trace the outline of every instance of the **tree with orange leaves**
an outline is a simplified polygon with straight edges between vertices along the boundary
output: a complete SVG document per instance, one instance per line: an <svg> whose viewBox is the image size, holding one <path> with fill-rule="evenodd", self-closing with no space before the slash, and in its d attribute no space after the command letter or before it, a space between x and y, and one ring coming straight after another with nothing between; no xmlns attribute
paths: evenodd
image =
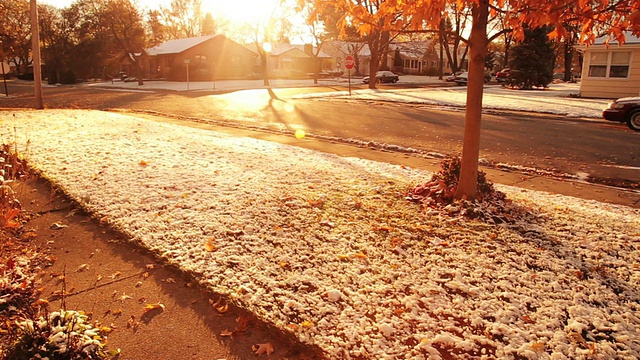
<svg viewBox="0 0 640 360"><path fill-rule="evenodd" d="M345 36L345 30L351 27L355 27L366 42L370 52L369 73L373 79L381 64L382 60L386 58L388 46L393 39L398 35L400 31L408 27L408 23L403 15L403 1L365 0L297 0L299 9L308 9L308 19L309 23L316 21L329 9L334 13L343 14L337 24L341 31L341 35ZM368 88L375 89L376 83L371 81Z"/></svg>
<svg viewBox="0 0 640 360"><path fill-rule="evenodd" d="M640 0L614 0L608 1L586 0L416 0L412 1L396 0L298 0L299 4L312 3L318 10L328 6L338 8L344 14L340 26L353 25L363 34L377 34L398 32L405 28L422 29L426 26L436 30L443 17L447 16L447 10L451 5L470 8L472 23L469 41L469 68L464 136L460 177L455 196L458 199L475 199L478 185L478 168L485 59L489 42L487 28L489 16L501 13L504 17L505 24L511 29L516 40L523 40L525 26L532 28L549 25L555 29L549 36L553 38L562 37L568 24L580 29L580 42L587 44L593 43L598 36L607 34L620 43L624 43L624 32L629 31L636 35L640 35Z"/></svg>

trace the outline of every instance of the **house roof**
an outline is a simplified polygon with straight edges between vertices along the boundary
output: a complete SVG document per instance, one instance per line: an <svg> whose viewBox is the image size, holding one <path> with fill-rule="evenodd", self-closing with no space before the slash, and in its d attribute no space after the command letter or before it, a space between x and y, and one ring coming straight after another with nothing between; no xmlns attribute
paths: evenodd
<svg viewBox="0 0 640 360"><path fill-rule="evenodd" d="M402 58L415 59L423 59L428 57L430 49L434 51L432 41L421 41L399 42L390 44L390 49L399 51Z"/></svg>
<svg viewBox="0 0 640 360"><path fill-rule="evenodd" d="M611 39L608 45L610 47L614 47L623 46L636 48L640 47L640 37L634 35L630 32L625 32L625 40L624 44L620 45L617 40ZM609 37L608 35L597 38L593 44L589 45L581 44L576 46L576 49L583 52L587 50L592 47L597 47L597 49L601 49L606 46L605 43Z"/></svg>
<svg viewBox="0 0 640 360"><path fill-rule="evenodd" d="M626 32L624 33L625 37L625 41L624 44L640 44L640 38L634 35L630 32ZM594 45L603 45L608 38L609 40L609 36L604 36L597 38L594 43ZM618 41L614 39L611 39L609 43L611 45L617 45Z"/></svg>
<svg viewBox="0 0 640 360"><path fill-rule="evenodd" d="M156 46L145 50L145 52L149 55L177 54L211 39L222 35L209 35L197 37L171 40L160 44Z"/></svg>
<svg viewBox="0 0 640 360"><path fill-rule="evenodd" d="M272 44L272 49L269 55L278 57L282 56L289 52L288 57L311 57L312 55L308 54L304 51L305 45L293 44L288 44L281 43L277 44ZM318 58L330 58L332 57L321 50L318 54ZM254 52L256 52L255 48L256 44L250 44L243 46L246 48ZM316 47L314 47L315 52Z"/></svg>
<svg viewBox="0 0 640 360"><path fill-rule="evenodd" d="M327 45L332 46L346 56L352 54L354 49L360 48L357 55L362 58L366 57L370 57L371 53L367 44L359 43L355 42L341 41L330 41Z"/></svg>
<svg viewBox="0 0 640 360"><path fill-rule="evenodd" d="M272 55L276 56L280 56L286 53L297 54L301 53L308 56L313 56L306 53L305 50L305 45L291 44L276 44L271 52ZM321 50L318 54L318 58L331 58L331 56L326 54ZM303 57L301 56L295 56L292 57ZM314 46L314 53L316 49Z"/></svg>

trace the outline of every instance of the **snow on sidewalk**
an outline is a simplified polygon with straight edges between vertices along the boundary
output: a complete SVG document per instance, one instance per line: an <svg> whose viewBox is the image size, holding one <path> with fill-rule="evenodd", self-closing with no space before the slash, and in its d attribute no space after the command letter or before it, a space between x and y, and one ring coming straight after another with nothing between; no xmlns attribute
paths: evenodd
<svg viewBox="0 0 640 360"><path fill-rule="evenodd" d="M527 111L568 116L569 117L602 118L602 111L611 100L579 98L571 97L571 94L577 94L579 90L577 84L557 83L559 84L551 84L549 88L544 90L515 90L502 87L498 85L489 85L485 86L483 98L483 109ZM354 90L350 97L346 91L297 95L296 98L334 98L397 102L401 103L424 104L459 107L465 107L466 101L466 87L460 86L416 89Z"/></svg>
<svg viewBox="0 0 640 360"><path fill-rule="evenodd" d="M640 358L640 210L505 186L498 187L519 205L531 208L531 215L508 226L449 218L434 211L425 213L418 205L405 201L403 192L429 178L430 173L356 158L346 158L290 146L97 111L49 110L0 112L0 127L4 142L17 141L29 163L94 214L171 263L192 274L213 291L218 292L284 330L296 333L300 340L317 344L332 358L425 359L448 353L454 358Z"/></svg>

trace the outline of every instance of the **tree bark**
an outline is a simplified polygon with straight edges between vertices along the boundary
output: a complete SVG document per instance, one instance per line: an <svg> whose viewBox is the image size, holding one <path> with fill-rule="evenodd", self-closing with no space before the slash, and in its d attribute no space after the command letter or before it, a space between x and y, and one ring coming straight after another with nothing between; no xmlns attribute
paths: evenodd
<svg viewBox="0 0 640 360"><path fill-rule="evenodd" d="M488 17L488 0L481 0L478 4L474 4L472 10L472 27L469 43L470 57L467 92L464 135L459 184L456 190L455 198L472 200L476 198L478 179L478 165L481 129L482 103L484 80L484 67L488 41L486 32Z"/></svg>
<svg viewBox="0 0 640 360"><path fill-rule="evenodd" d="M376 75L379 67L380 57L379 47L380 45L380 36L379 32L374 32L368 42L370 52L369 75L369 80L368 89L376 89L377 81Z"/></svg>
<svg viewBox="0 0 640 360"><path fill-rule="evenodd" d="M566 36L563 46L564 56L564 75L563 80L568 82L573 80L573 59L574 41L573 30L567 30L569 36Z"/></svg>
<svg viewBox="0 0 640 360"><path fill-rule="evenodd" d="M137 71L138 81L138 85L140 86L144 85L143 76L144 78L144 70L143 65L141 61L141 58L138 58L136 62L135 60L134 66L135 65Z"/></svg>

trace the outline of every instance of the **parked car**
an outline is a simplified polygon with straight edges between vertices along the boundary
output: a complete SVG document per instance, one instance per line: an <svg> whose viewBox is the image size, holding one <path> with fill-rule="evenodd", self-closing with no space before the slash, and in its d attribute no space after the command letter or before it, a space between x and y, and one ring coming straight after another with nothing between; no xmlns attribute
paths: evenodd
<svg viewBox="0 0 640 360"><path fill-rule="evenodd" d="M467 85L468 79L468 72L464 72L458 75L457 75L453 81L458 85ZM491 79L491 75L490 74L485 72L484 75L484 84L488 83Z"/></svg>
<svg viewBox="0 0 640 360"><path fill-rule="evenodd" d="M454 82L457 76L463 73L465 71L458 71L454 73L452 73L445 78L445 81L448 82Z"/></svg>
<svg viewBox="0 0 640 360"><path fill-rule="evenodd" d="M394 73L390 71L378 71L376 74L376 81L379 83L395 83L399 80L399 76ZM370 80L370 76L366 76L362 79L363 83L368 84Z"/></svg>
<svg viewBox="0 0 640 360"><path fill-rule="evenodd" d="M507 81L509 77L510 71L509 67L504 69L496 73L496 79L498 83L503 83Z"/></svg>
<svg viewBox="0 0 640 360"><path fill-rule="evenodd" d="M629 128L636 131L640 131L640 97L626 97L624 98L620 98L610 103L607 108L603 110L603 118L610 121L621 122L626 122Z"/></svg>

